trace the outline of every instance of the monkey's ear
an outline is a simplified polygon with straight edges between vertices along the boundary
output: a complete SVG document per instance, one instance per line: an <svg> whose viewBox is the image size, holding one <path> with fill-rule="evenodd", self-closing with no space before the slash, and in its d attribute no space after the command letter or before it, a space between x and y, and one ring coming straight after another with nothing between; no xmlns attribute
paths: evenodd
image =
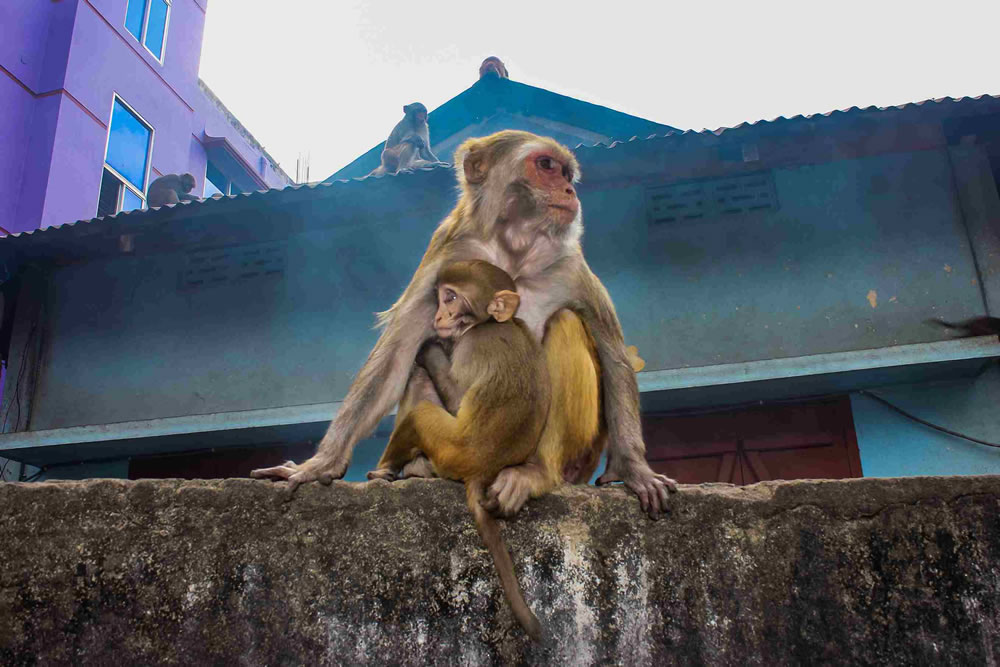
<svg viewBox="0 0 1000 667"><path fill-rule="evenodd" d="M489 165L483 151L477 151L473 150L468 152L465 156L463 162L463 167L465 179L467 183L479 185L485 181L489 170Z"/></svg>
<svg viewBox="0 0 1000 667"><path fill-rule="evenodd" d="M516 292L506 290L502 290L495 293L490 303L487 308L487 313L493 317L497 322L504 322L512 318L515 314L519 306L520 298Z"/></svg>

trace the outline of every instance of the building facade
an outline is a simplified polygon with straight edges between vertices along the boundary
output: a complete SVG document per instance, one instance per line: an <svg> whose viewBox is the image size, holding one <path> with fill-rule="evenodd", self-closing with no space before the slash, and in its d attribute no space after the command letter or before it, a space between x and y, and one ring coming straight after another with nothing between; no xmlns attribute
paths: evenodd
<svg viewBox="0 0 1000 667"><path fill-rule="evenodd" d="M237 121L197 77L207 0L63 0L59 2L8 2L0 4L0 21L5 35L0 44L0 105L5 111L0 121L0 227L9 232L25 231L144 207L147 184L164 173L192 173L198 182L193 195L207 196L283 187L291 181L245 128Z"/></svg>
<svg viewBox="0 0 1000 667"><path fill-rule="evenodd" d="M1000 473L1000 414L999 339L994 335L960 338L928 319L963 320L1000 310L1000 99L984 96L762 122L710 132L667 132L575 147L585 177L579 188L584 213L586 258L614 300L626 337L647 363L638 376L648 457L653 467L686 482L724 481L740 484L775 478ZM8 368L1 413L0 453L42 477L235 477L261 465L309 456L376 339L372 314L391 305L411 277L436 225L455 204L455 175L439 166L381 178L350 178L69 225L0 240L0 260L7 269L0 343ZM476 109L445 133L449 139L494 131L505 118L579 132L603 132L556 98L527 112L507 99L495 113ZM390 416L357 448L347 479L360 480L374 466L393 424Z"/></svg>

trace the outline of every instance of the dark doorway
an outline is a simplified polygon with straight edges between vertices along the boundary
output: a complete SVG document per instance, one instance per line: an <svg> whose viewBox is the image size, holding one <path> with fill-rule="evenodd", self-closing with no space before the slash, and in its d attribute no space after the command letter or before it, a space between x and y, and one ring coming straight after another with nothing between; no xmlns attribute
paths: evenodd
<svg viewBox="0 0 1000 667"><path fill-rule="evenodd" d="M843 397L827 400L770 406L686 416L643 415L643 427L647 448L647 458L654 469L683 483L726 482L741 485L773 479L840 478L862 477L862 473L849 399Z"/></svg>

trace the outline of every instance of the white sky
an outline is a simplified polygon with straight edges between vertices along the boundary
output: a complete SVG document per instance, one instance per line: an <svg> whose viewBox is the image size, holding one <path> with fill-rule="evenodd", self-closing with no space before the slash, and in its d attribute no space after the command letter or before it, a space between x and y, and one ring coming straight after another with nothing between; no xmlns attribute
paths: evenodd
<svg viewBox="0 0 1000 667"><path fill-rule="evenodd" d="M311 180L321 180L383 140L402 115L401 105L420 100L432 110L475 83L483 58L497 54L506 64L512 79L683 129L717 128L754 120L873 104L883 106L937 97L1000 93L1000 2L993 0L822 2L732 2L558 2L509 0L493 3L416 1L296 0L209 0L200 75L293 179L297 154L311 154Z"/></svg>

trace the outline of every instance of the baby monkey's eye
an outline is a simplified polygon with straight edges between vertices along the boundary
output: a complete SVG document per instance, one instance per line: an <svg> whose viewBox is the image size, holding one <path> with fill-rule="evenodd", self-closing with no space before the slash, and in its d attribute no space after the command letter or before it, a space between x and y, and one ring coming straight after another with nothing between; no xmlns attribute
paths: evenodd
<svg viewBox="0 0 1000 667"><path fill-rule="evenodd" d="M457 296L454 292L450 290L446 290L444 299L447 304L455 300Z"/></svg>
<svg viewBox="0 0 1000 667"><path fill-rule="evenodd" d="M537 164L540 169L547 171L553 170L556 165L555 161L549 157L542 157L537 160Z"/></svg>

